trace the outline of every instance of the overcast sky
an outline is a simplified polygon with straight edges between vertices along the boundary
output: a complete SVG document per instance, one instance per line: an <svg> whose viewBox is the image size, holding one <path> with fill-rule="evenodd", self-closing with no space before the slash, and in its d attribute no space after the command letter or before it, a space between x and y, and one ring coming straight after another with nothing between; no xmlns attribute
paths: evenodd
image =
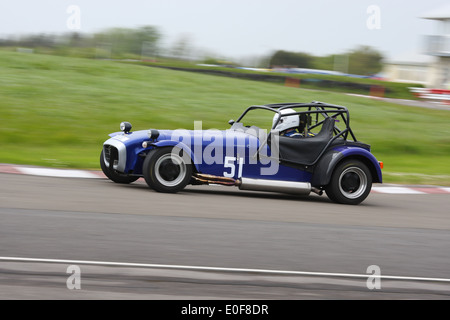
<svg viewBox="0 0 450 320"><path fill-rule="evenodd" d="M124 0L120 1L90 0L2 0L0 4L0 36L34 33L65 33L78 26L79 32L90 33L113 27L138 27L144 25L157 26L163 35L164 42L167 47L181 37L187 37L194 47L201 48L226 57L239 57L268 54L273 50L284 50L323 55L342 53L359 45L368 45L376 48L389 58L421 52L423 35L436 33L437 29L434 21L419 18L425 13L448 4L449 0L389 0L220 0ZM79 9L79 13L68 10L72 5Z"/></svg>

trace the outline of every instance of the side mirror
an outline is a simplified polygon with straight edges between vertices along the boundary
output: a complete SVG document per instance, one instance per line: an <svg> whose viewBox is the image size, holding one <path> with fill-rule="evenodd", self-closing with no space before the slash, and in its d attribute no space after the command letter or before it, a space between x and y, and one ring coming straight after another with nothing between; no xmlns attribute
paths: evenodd
<svg viewBox="0 0 450 320"><path fill-rule="evenodd" d="M233 125L235 122L236 121L232 119L228 121L228 124Z"/></svg>

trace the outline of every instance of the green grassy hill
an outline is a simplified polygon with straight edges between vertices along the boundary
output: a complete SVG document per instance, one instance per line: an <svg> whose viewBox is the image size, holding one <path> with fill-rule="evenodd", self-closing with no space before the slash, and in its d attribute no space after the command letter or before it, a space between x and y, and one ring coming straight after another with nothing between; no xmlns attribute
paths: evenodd
<svg viewBox="0 0 450 320"><path fill-rule="evenodd" d="M0 51L0 162L76 168L99 168L98 160L103 141L108 138L107 133L117 131L120 121L131 121L135 130L153 128L175 129L179 128L192 129L194 121L203 120L203 128L227 129L227 121L232 118L236 119L248 105L284 102L309 102L315 100L347 106L350 110L352 127L358 139L372 145L373 153L385 163L385 182L394 182L450 184L450 112L401 106L343 94L286 87L274 84L125 64L115 62Z"/></svg>

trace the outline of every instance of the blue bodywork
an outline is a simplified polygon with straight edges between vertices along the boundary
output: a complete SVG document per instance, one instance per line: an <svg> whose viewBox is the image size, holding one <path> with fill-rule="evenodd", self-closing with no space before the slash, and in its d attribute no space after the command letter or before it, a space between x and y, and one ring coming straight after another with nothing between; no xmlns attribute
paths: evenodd
<svg viewBox="0 0 450 320"><path fill-rule="evenodd" d="M158 130L159 136L155 139L149 139L149 130L144 130L126 133L118 132L110 134L110 139L104 142L104 146L111 146L117 149L119 156L114 168L119 172L130 175L143 176L142 168L145 157L153 148L172 147L176 146L183 149L190 157L197 173L228 177L238 179L243 177L257 179L308 182L317 187L326 185L329 181L332 171L342 159L351 157L362 159L368 166L372 172L374 182L382 182L382 175L378 161L370 152L370 148L366 145L351 144L344 140L342 145L332 146L327 149L316 164L311 166L286 162L281 159L271 159L271 149L268 143L264 143L255 135L238 130L232 128L224 131L213 130ZM257 156L258 151L264 156ZM147 143L146 147L142 146L145 141Z"/></svg>

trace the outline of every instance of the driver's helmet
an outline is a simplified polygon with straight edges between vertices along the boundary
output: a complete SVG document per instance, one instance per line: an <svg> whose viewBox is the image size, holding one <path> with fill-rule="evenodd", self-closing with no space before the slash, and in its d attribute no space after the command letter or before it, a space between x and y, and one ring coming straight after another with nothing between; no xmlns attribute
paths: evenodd
<svg viewBox="0 0 450 320"><path fill-rule="evenodd" d="M299 115L297 114L295 115L281 117L280 122L278 122L278 124L274 129L278 130L282 132L286 130L295 128L299 127L300 122ZM283 114L295 113L296 111L292 109L284 109L280 111L282 115ZM279 115L278 113L274 115L273 120L272 126L274 126L278 119Z"/></svg>

